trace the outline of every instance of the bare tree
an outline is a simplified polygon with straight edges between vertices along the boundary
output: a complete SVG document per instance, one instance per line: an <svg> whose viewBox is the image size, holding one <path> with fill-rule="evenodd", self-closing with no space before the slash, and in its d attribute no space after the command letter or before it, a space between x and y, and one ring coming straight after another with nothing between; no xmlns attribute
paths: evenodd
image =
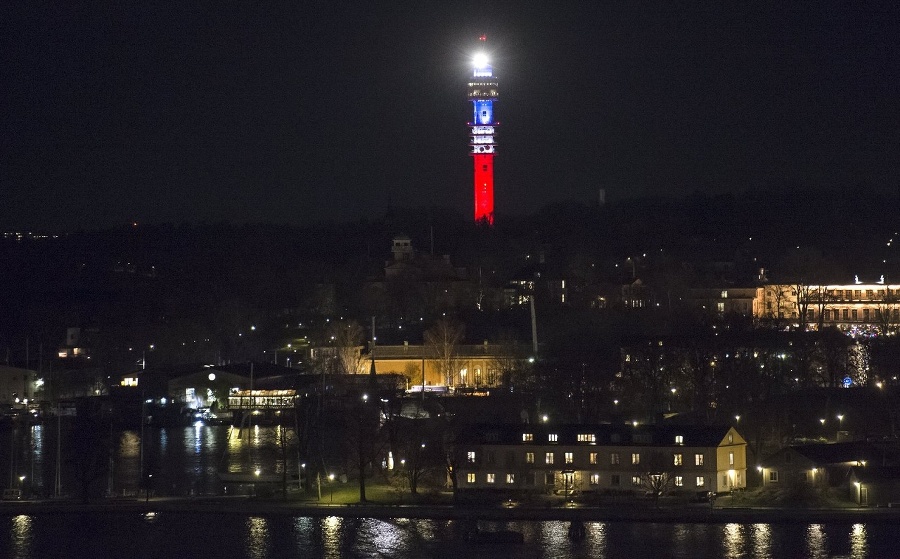
<svg viewBox="0 0 900 559"><path fill-rule="evenodd" d="M458 364L457 349L464 337L464 325L449 319L439 319L432 327L424 332L424 341L431 354L437 361L441 377L448 386L453 385Z"/></svg>
<svg viewBox="0 0 900 559"><path fill-rule="evenodd" d="M900 325L900 294L899 292L886 287L877 304L875 312L875 317L882 334L889 335L897 332Z"/></svg>
<svg viewBox="0 0 900 559"><path fill-rule="evenodd" d="M792 287L788 285L778 284L770 284L765 287L765 296L766 306L765 315L777 328L781 327L785 319L790 319L795 307L792 297Z"/></svg>
<svg viewBox="0 0 900 559"><path fill-rule="evenodd" d="M667 492L674 480L675 465L673 457L668 458L660 451L650 453L646 460L641 462L647 467L640 477L641 484L648 492L653 499L654 503L657 504L660 497Z"/></svg>
<svg viewBox="0 0 900 559"><path fill-rule="evenodd" d="M341 370L345 374L358 374L362 372L361 367L361 348L364 337L363 327L357 321L348 321L346 322L340 322L335 325L333 334L335 349Z"/></svg>

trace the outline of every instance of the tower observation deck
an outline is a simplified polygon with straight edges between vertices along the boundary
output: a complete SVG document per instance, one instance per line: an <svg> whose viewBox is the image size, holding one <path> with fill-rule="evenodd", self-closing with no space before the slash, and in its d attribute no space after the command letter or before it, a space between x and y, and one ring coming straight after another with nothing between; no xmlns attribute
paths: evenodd
<svg viewBox="0 0 900 559"><path fill-rule="evenodd" d="M496 152L495 129L498 124L495 120L493 105L498 99L499 84L493 73L485 52L475 55L473 78L469 81L467 98L473 104L473 120L469 123L470 131L470 153L474 161L474 217L476 221L485 221L489 224L493 224L494 212L494 203L493 158ZM486 41L486 37L482 35L480 39L483 45Z"/></svg>

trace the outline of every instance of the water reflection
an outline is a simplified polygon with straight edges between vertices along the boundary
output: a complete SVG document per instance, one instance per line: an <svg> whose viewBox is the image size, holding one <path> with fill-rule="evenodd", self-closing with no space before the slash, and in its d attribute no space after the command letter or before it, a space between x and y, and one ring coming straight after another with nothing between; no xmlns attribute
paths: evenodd
<svg viewBox="0 0 900 559"><path fill-rule="evenodd" d="M322 532L323 558L334 558L339 559L342 555L341 550L340 531L342 523L342 519L334 516L330 516L322 519Z"/></svg>
<svg viewBox="0 0 900 559"><path fill-rule="evenodd" d="M823 558L828 557L827 538L823 526L819 524L813 524L808 527L806 539L807 552L807 556L811 559Z"/></svg>
<svg viewBox="0 0 900 559"><path fill-rule="evenodd" d="M744 538L741 525L736 523L730 523L725 525L724 529L723 548L723 557L732 558L739 558L743 556L744 550Z"/></svg>
<svg viewBox="0 0 900 559"><path fill-rule="evenodd" d="M865 525L857 523L852 526L850 536L850 555L851 559L862 559L868 556L868 552L867 533Z"/></svg>
<svg viewBox="0 0 900 559"><path fill-rule="evenodd" d="M752 527L752 541L753 557L761 559L772 557L771 552L772 543L771 542L771 532L769 524L754 524Z"/></svg>
<svg viewBox="0 0 900 559"><path fill-rule="evenodd" d="M254 559L263 559L270 556L270 537L268 524L268 520L262 517L251 517L247 519L247 532L245 556Z"/></svg>
<svg viewBox="0 0 900 559"><path fill-rule="evenodd" d="M18 515L12 518L11 535L11 542L12 552L11 559L22 559L31 557L32 541L33 535L32 526L33 520L30 516L24 515Z"/></svg>

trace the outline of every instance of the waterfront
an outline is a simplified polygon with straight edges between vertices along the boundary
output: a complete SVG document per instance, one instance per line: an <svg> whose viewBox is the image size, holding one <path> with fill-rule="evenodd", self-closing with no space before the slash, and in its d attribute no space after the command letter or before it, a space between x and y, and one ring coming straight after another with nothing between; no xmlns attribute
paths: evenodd
<svg viewBox="0 0 900 559"><path fill-rule="evenodd" d="M895 525L858 523L700 524L628 522L588 522L584 541L574 543L567 538L568 522L558 521L481 522L481 531L507 529L522 532L524 544L473 544L462 538L457 521L420 519L388 519L226 514L181 512L96 512L75 514L0 515L0 556L12 559L40 559L52 557L162 558L217 557L257 559L377 557L406 558L507 557L566 559L571 558L677 558L720 557L733 559L794 558L873 558L896 557Z"/></svg>
<svg viewBox="0 0 900 559"><path fill-rule="evenodd" d="M154 494L167 496L218 495L224 491L218 476L219 472L248 473L258 470L267 476L283 474L285 466L289 474L296 475L298 468L296 449L282 453L278 443L278 426L258 426L244 430L241 437L228 425L207 425L199 423L191 426L167 428L145 428L143 448L140 431L126 430L110 433L111 447L107 467L98 468L101 474L94 484L95 494L118 496L137 494L141 488L141 472L153 476L151 482ZM56 423L52 420L44 424L26 425L0 431L0 437L6 444L0 444L0 485L21 488L26 495L51 496L55 494L57 463ZM84 467L77 459L75 438L64 423L59 448L59 496L79 496L79 483Z"/></svg>

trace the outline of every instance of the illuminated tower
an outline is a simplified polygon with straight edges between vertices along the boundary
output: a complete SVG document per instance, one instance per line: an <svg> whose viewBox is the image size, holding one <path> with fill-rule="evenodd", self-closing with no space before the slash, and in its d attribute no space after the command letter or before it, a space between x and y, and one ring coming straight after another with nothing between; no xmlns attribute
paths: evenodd
<svg viewBox="0 0 900 559"><path fill-rule="evenodd" d="M474 163L474 216L476 221L486 220L489 224L493 224L494 212L494 201L493 160L495 153L494 129L497 124L494 119L493 103L498 99L498 82L492 74L492 69L483 50L475 56L473 77L468 86L468 99L473 103L473 121L469 123L471 134L470 145ZM486 38L483 34L480 38L481 43L486 42Z"/></svg>

